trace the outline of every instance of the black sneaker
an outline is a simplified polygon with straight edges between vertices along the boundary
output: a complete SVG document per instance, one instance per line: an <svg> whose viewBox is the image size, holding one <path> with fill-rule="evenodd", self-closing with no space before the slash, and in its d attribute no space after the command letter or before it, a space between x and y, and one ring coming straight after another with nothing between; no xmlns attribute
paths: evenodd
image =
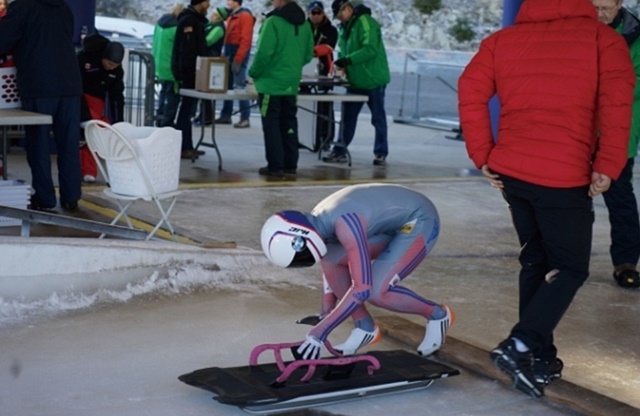
<svg viewBox="0 0 640 416"><path fill-rule="evenodd" d="M640 275L638 271L627 269L628 270L623 270L619 272L614 271L613 276L616 281L620 287L626 288L630 288L634 289L640 287Z"/></svg>
<svg viewBox="0 0 640 416"><path fill-rule="evenodd" d="M56 203L50 204L45 204L40 201L37 197L36 195L33 195L30 200L30 204L29 204L28 208L32 210L44 212L50 212L54 211L56 207Z"/></svg>
<svg viewBox="0 0 640 416"><path fill-rule="evenodd" d="M216 119L215 120L215 124L232 124L232 122L231 117L226 116L222 116Z"/></svg>
<svg viewBox="0 0 640 416"><path fill-rule="evenodd" d="M333 152L332 152L327 156L322 157L323 162L330 163L347 163L347 159L346 155L342 154L343 155L339 155Z"/></svg>
<svg viewBox="0 0 640 416"><path fill-rule="evenodd" d="M78 202L76 201L68 201L62 202L61 200L60 204L63 209L71 211L74 211L78 209Z"/></svg>
<svg viewBox="0 0 640 416"><path fill-rule="evenodd" d="M561 378L562 374L561 374L564 366L562 360L555 358L551 360L546 360L538 358L534 358L533 369L535 380L540 384L545 386L549 384L553 381Z"/></svg>
<svg viewBox="0 0 640 416"><path fill-rule="evenodd" d="M376 155L373 161L373 165L380 166L385 166L386 164L386 156L382 155Z"/></svg>
<svg viewBox="0 0 640 416"><path fill-rule="evenodd" d="M283 170L278 170L274 171L269 169L269 167L262 167L261 169L260 167L258 173L263 176L272 177L282 178L286 175L285 174Z"/></svg>
<svg viewBox="0 0 640 416"><path fill-rule="evenodd" d="M523 352L517 351L514 339L509 338L501 342L490 354L491 359L498 369L511 377L513 382L512 386L530 396L536 398L543 396L543 386L536 381L533 371L533 356L531 351Z"/></svg>

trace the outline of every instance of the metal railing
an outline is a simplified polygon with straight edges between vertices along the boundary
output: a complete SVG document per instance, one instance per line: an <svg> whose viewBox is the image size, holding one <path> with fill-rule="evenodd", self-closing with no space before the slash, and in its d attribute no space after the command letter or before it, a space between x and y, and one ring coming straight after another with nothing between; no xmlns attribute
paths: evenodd
<svg viewBox="0 0 640 416"><path fill-rule="evenodd" d="M422 56L412 53L407 53L405 57L400 100L400 106L397 117L393 117L395 122L419 125L432 128L456 132L459 128L459 121L457 117L457 91L455 86L459 77L470 58L471 54L449 51L428 51ZM405 95L413 95L413 108L405 108ZM443 116L444 112L450 115ZM407 94L407 88L411 91Z"/></svg>
<svg viewBox="0 0 640 416"><path fill-rule="evenodd" d="M156 99L155 76L155 66L152 54L149 52L138 50L128 50L128 58L124 69L125 73L125 93L124 120L134 125L141 126L153 126L155 121L155 105Z"/></svg>

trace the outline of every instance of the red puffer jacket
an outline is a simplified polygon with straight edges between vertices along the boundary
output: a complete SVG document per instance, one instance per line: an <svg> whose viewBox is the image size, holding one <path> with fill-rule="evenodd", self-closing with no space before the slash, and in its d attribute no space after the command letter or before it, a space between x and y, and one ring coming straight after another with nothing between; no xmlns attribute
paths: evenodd
<svg viewBox="0 0 640 416"><path fill-rule="evenodd" d="M495 172L538 185L560 188L582 186L591 183L591 172L595 171L616 179L626 161L635 76L628 49L622 37L609 27L597 21L597 14L590 0L528 0L523 3L514 26L499 31L485 39L459 80L459 113L468 153L478 169L486 163ZM501 106L497 143L492 140L488 101L497 93Z"/></svg>

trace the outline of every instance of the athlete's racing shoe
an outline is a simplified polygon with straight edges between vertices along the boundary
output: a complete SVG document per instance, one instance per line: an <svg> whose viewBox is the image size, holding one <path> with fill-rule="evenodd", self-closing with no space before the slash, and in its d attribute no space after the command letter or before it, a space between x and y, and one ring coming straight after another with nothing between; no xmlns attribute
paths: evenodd
<svg viewBox="0 0 640 416"><path fill-rule="evenodd" d="M523 352L519 352L516 347L514 340L510 338L501 342L495 349L491 351L490 356L497 368L512 378L512 386L534 398L538 398L542 396L544 386L538 383L534 374L533 367L533 356L531 351Z"/></svg>
<svg viewBox="0 0 640 416"><path fill-rule="evenodd" d="M562 372L564 366L562 360L555 358L551 360L545 360L538 358L534 358L533 369L535 378L538 383L545 386L549 384L553 381L561 378Z"/></svg>
<svg viewBox="0 0 640 416"><path fill-rule="evenodd" d="M427 322L425 332L425 337L417 349L418 353L423 356L429 355L439 350L444 343L446 338L446 335L450 327L455 321L455 313L451 308L446 305L442 305L446 312L446 316L443 318L438 320L432 319Z"/></svg>
<svg viewBox="0 0 640 416"><path fill-rule="evenodd" d="M334 346L334 349L340 352L344 355L354 355L361 348L368 345L372 345L378 343L382 338L381 332L378 326L375 326L374 330L370 332L357 328L353 329L350 335L345 342Z"/></svg>

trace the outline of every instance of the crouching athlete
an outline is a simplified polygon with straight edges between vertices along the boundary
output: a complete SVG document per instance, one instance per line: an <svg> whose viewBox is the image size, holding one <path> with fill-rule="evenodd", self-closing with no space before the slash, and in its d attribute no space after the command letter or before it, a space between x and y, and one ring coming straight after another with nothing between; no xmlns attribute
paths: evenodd
<svg viewBox="0 0 640 416"><path fill-rule="evenodd" d="M402 186L386 184L365 184L346 187L322 200L310 213L284 211L271 216L265 223L261 232L261 242L263 250L272 263L282 267L309 267L320 261L325 288L319 319L297 351L304 359L319 358L324 342L332 331L350 316L356 326L346 341L334 347L345 355L355 354L359 348L378 342L381 338L380 330L363 304L367 301L375 306L392 311L423 316L427 319L425 337L417 349L421 355L428 355L438 350L444 342L446 334L455 317L453 311L448 306L435 303L418 295L400 284L423 260L437 242L440 226L438 214L432 202L422 194Z"/></svg>

